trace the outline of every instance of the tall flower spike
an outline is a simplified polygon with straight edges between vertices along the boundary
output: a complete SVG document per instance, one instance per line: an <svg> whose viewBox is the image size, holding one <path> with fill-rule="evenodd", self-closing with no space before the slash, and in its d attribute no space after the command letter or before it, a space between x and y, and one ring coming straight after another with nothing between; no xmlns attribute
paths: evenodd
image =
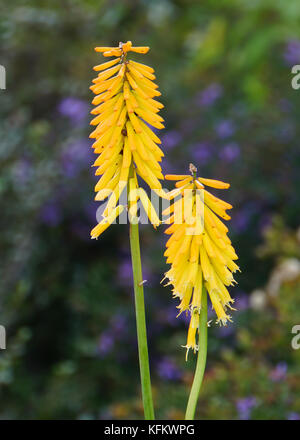
<svg viewBox="0 0 300 440"><path fill-rule="evenodd" d="M127 59L128 51L144 54L148 52L149 47L133 47L130 40L126 43L120 43L118 47L96 47L95 51L100 52L106 57L117 57L112 60L94 67L95 72L99 72L90 88L96 95L92 102L96 107L90 112L95 116L91 122L95 128L89 137L95 139L93 147L95 154L100 154L93 165L97 168L95 174L102 176L95 187L96 195L95 200L101 201L108 197L109 199L101 221L91 232L92 238L96 238L123 212L124 206L117 205L122 192L128 184L134 193L129 199L129 211L133 214L132 218L136 218L137 203L140 199L150 221L155 227L160 223L156 213L145 191L139 187L138 176L142 178L151 188L160 194L162 189L159 179L164 179L159 163L164 155L158 145L161 141L152 130L149 125L158 129L164 128L163 120L158 114L159 110L165 106L154 99L161 95L153 81L155 79L154 70L149 66Z"/></svg>
<svg viewBox="0 0 300 440"><path fill-rule="evenodd" d="M224 325L232 319L227 313L228 308L232 309L231 305L234 301L231 297L226 287L235 283L232 273L236 272L239 268L234 261L238 258L227 235L228 229L220 219L229 220L230 216L226 213L226 209L232 209L231 205L216 197L206 190L205 186L221 189L229 188L229 184L220 181L197 177L197 170L192 164L190 168L192 175L165 175L166 180L176 180L175 189L169 193L169 198L173 200L179 197L173 204L164 211L163 215L169 216L167 221L170 225L165 232L171 236L167 243L167 249L164 254L167 258L167 263L171 264L170 270L164 274L169 281L167 285L173 285L173 295L181 300L179 306L180 314L185 311L190 311L190 322L186 347L188 352L191 347L195 353L198 348L197 339L197 331L199 327L199 319L201 311L201 299L203 288L207 290L217 317L217 322Z"/></svg>

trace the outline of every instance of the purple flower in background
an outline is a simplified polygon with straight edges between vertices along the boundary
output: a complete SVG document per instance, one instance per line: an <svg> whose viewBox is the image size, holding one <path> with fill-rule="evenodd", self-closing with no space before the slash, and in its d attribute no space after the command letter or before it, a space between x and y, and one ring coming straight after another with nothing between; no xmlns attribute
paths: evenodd
<svg viewBox="0 0 300 440"><path fill-rule="evenodd" d="M197 164L202 165L207 163L211 157L212 153L212 145L208 142L199 142L201 143L196 143L192 145L191 145L190 149L193 160L195 161L197 167Z"/></svg>
<svg viewBox="0 0 300 440"><path fill-rule="evenodd" d="M292 66L296 64L300 64L300 40L298 40L292 39L294 40L289 40L286 45L283 55L283 57L285 61L288 65Z"/></svg>
<svg viewBox="0 0 300 440"><path fill-rule="evenodd" d="M77 237L84 241L89 242L91 241L90 234L90 226L81 221L77 220L75 221L73 221L71 225L71 232Z"/></svg>
<svg viewBox="0 0 300 440"><path fill-rule="evenodd" d="M273 216L272 214L267 212L263 214L259 221L259 225L258 227L261 232L262 233L263 233L265 229L271 225Z"/></svg>
<svg viewBox="0 0 300 440"><path fill-rule="evenodd" d="M89 222L94 222L96 221L96 217L97 209L99 208L99 204L97 202L93 201L89 201L84 207L84 212Z"/></svg>
<svg viewBox="0 0 300 440"><path fill-rule="evenodd" d="M182 373L180 370L172 360L166 357L164 357L158 362L157 367L157 371L159 376L163 379L173 381L178 380L182 377Z"/></svg>
<svg viewBox="0 0 300 440"><path fill-rule="evenodd" d="M293 108L293 106L291 102L287 99L285 98L283 98L279 100L279 106L280 110L286 113L289 113Z"/></svg>
<svg viewBox="0 0 300 440"><path fill-rule="evenodd" d="M179 132L175 130L170 130L172 131L168 131L162 138L162 144L165 148L170 149L174 148L175 147L181 142L182 138L182 137Z"/></svg>
<svg viewBox="0 0 300 440"><path fill-rule="evenodd" d="M285 123L280 126L279 125L278 134L279 136L283 142L290 142L295 136L295 127L291 121L286 121Z"/></svg>
<svg viewBox="0 0 300 440"><path fill-rule="evenodd" d="M212 306L212 304L210 298L208 298L208 309L207 311L208 321L210 320L214 320L215 318L215 312Z"/></svg>
<svg viewBox="0 0 300 440"><path fill-rule="evenodd" d="M156 318L157 316L157 321L162 324L167 326L169 325L175 327L179 325L180 321L177 317L178 312L176 308L172 305L165 308L161 308L157 311Z"/></svg>
<svg viewBox="0 0 300 440"><path fill-rule="evenodd" d="M122 339L127 333L127 321L125 317L121 313L117 313L112 317L107 330L102 333L100 337L97 349L98 352L101 357L105 356L110 353L113 349L116 341Z"/></svg>
<svg viewBox="0 0 300 440"><path fill-rule="evenodd" d="M236 213L234 216L233 223L234 227L238 233L241 233L245 231L246 230L249 223L249 216L248 216L246 211L245 210L241 210L241 211Z"/></svg>
<svg viewBox="0 0 300 440"><path fill-rule="evenodd" d="M68 177L72 178L76 176L82 169L87 167L87 165L91 163L93 158L93 155L91 150L89 141L84 139L80 139L69 144L65 148L61 155L61 161L64 174Z"/></svg>
<svg viewBox="0 0 300 440"><path fill-rule="evenodd" d="M118 268L118 281L119 281L121 285L125 285L126 286L131 285L132 281L132 267L130 259L127 259L122 262L121 263Z"/></svg>
<svg viewBox="0 0 300 440"><path fill-rule="evenodd" d="M118 268L118 280L120 284L121 285L125 287L127 286L131 286L132 284L132 266L130 258L128 258L121 262L121 263ZM152 273L151 272L144 263L143 268L143 279L148 281L147 282L151 281L152 277Z"/></svg>
<svg viewBox="0 0 300 440"><path fill-rule="evenodd" d="M194 129L198 128L199 124L199 120L194 118L188 117L182 121L180 125L180 130L183 135L187 134L188 136Z"/></svg>
<svg viewBox="0 0 300 440"><path fill-rule="evenodd" d="M127 329L128 326L126 317L123 315L119 313L115 315L114 315L111 320L111 328L112 332L117 336L115 337L121 337L126 333Z"/></svg>
<svg viewBox="0 0 300 440"><path fill-rule="evenodd" d="M253 215L256 211L260 209L259 205L258 207L254 202L249 202L248 204L242 207L239 211L239 212L235 213L232 219L232 223L234 228L235 228L238 233L243 233L247 228Z"/></svg>
<svg viewBox="0 0 300 440"><path fill-rule="evenodd" d="M110 353L112 350L114 346L115 341L114 337L110 331L106 331L105 333L104 331L100 337L98 345L98 352L101 357L103 357Z"/></svg>
<svg viewBox="0 0 300 440"><path fill-rule="evenodd" d="M233 135L235 131L235 127L232 121L230 120L223 120L218 123L216 127L216 132L219 137L223 139L229 137Z"/></svg>
<svg viewBox="0 0 300 440"><path fill-rule="evenodd" d="M299 414L295 412L292 412L288 414L287 420L300 420L300 414Z"/></svg>
<svg viewBox="0 0 300 440"><path fill-rule="evenodd" d="M13 168L12 173L13 171L14 178L18 183L19 184L25 184L30 178L32 174L32 167L31 163L28 159L24 158L22 158L17 162Z"/></svg>
<svg viewBox="0 0 300 440"><path fill-rule="evenodd" d="M170 163L169 160L164 158L164 159L161 164L162 168L163 175L164 174L171 174L173 173L175 168L174 168L173 164Z"/></svg>
<svg viewBox="0 0 300 440"><path fill-rule="evenodd" d="M231 336L235 333L235 329L234 325L230 324L229 325L217 327L217 330L218 334L221 338L225 338Z"/></svg>
<svg viewBox="0 0 300 440"><path fill-rule="evenodd" d="M216 83L212 83L206 88L196 96L196 104L200 107L209 107L213 105L222 95L223 94L223 90L222 86Z"/></svg>
<svg viewBox="0 0 300 440"><path fill-rule="evenodd" d="M281 362L277 364L275 368L271 370L270 375L270 379L274 382L278 382L282 381L286 378L287 370L287 363L285 362Z"/></svg>
<svg viewBox="0 0 300 440"><path fill-rule="evenodd" d="M231 162L237 159L240 155L240 148L238 144L234 142L233 142L226 144L222 149L219 154L220 158L227 162Z"/></svg>
<svg viewBox="0 0 300 440"><path fill-rule="evenodd" d="M55 227L56 226L60 223L61 219L61 212L59 207L58 204L53 201L51 201L44 205L44 206L41 211L40 216L42 221L47 225L51 227Z"/></svg>
<svg viewBox="0 0 300 440"><path fill-rule="evenodd" d="M237 400L236 406L238 413L238 415L239 419L244 420L248 420L251 418L251 414L252 410L257 404L257 400L254 396L251 396Z"/></svg>
<svg viewBox="0 0 300 440"><path fill-rule="evenodd" d="M190 313L189 313L186 311L182 312L179 316L178 313L178 312L176 309L175 312L177 319L182 321L183 322L187 325L189 325L190 321Z"/></svg>
<svg viewBox="0 0 300 440"><path fill-rule="evenodd" d="M67 97L63 99L59 102L58 108L58 112L62 115L67 117L72 121L76 123L78 123L82 121L86 118L88 114L89 106L86 102L81 99L74 97Z"/></svg>
<svg viewBox="0 0 300 440"><path fill-rule="evenodd" d="M242 292L238 294L235 299L234 307L239 311L245 310L249 308L249 299L248 295L243 292Z"/></svg>
<svg viewBox="0 0 300 440"><path fill-rule="evenodd" d="M113 415L111 410L110 408L106 408L102 410L101 411L99 415L99 419L102 420L111 420L113 419Z"/></svg>

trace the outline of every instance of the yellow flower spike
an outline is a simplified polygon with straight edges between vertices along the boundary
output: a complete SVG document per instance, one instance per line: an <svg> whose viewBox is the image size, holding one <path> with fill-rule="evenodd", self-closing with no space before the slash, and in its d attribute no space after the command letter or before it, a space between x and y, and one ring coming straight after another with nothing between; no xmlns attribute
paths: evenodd
<svg viewBox="0 0 300 440"><path fill-rule="evenodd" d="M126 189L127 196L125 203L130 223L130 243L134 284L136 318L139 353L139 361L142 385L142 390L145 418L149 420L154 420L154 413L151 392L151 386L148 363L147 343L145 323L145 313L138 226L139 219L138 212L140 201L150 221L155 228L161 223L156 212L145 191L139 186L141 178L155 191L162 197L166 197L159 179L164 179L159 163L164 154L158 146L161 142L158 136L153 132L153 128L164 129L163 120L158 114L163 105L155 100L155 96L160 96L155 80L154 70L150 67L136 62L130 62L127 58L130 53L144 54L149 51L149 47L143 46L137 47L133 46L131 40L124 43L119 43L118 47L96 47L95 51L106 57L116 58L98 65L93 69L99 74L92 82L90 90L96 95L92 101L95 108L90 112L93 116L91 123L93 130L89 137L95 139L92 146L94 153L99 155L96 159L93 166L97 167L96 175L102 176L95 187L96 195L95 200L104 201L107 197L107 204L103 213L103 218L91 231L92 238L98 238L115 220L126 208L122 204L123 193ZM182 271L177 273L183 284L183 276Z"/></svg>
<svg viewBox="0 0 300 440"><path fill-rule="evenodd" d="M155 100L155 97L160 95L154 82L155 78L154 70L150 67L135 61L127 60L128 54L132 52L143 54L147 53L149 48L145 46L135 47L130 40L115 47L96 47L95 51L106 57L115 57L113 59L97 65L93 69L99 74L92 82L91 90L96 95L92 101L95 107L90 113L94 116L91 122L94 129L89 138L95 139L92 147L98 156L93 165L97 167L95 175L102 176L95 187L96 195L95 199L101 201L108 197L108 203L104 213L104 220L109 218L116 211L119 198L126 185L139 190L138 174L155 192L163 191L159 180L164 178L159 163L164 155L158 146L161 142L158 136L152 131L152 127L161 129L163 120L158 114L163 105ZM142 191L139 196L151 223L156 227L161 223L145 192ZM100 235L109 225L102 220L92 234L93 238ZM137 200L129 202L128 209L137 210Z"/></svg>
<svg viewBox="0 0 300 440"><path fill-rule="evenodd" d="M229 229L222 222L231 218L225 211L232 208L230 204L209 193L205 188L206 185L214 188L223 189L228 188L229 184L220 181L198 177L196 168L190 165L191 175L166 175L165 179L175 181L175 188L168 193L168 200L176 199L171 206L163 210L163 215L169 216L166 223L170 225L165 232L170 237L167 243L165 255L171 267L169 271L165 273L165 277L173 287L173 294L181 300L179 307L181 311L190 310L190 323L187 340L186 349L196 351L201 341L197 341L197 332L199 328L202 299L202 290L204 285L207 290L217 317L217 323L225 324L232 319L227 311L233 301L226 287L235 284L233 275L239 268L233 260L238 259L227 235Z"/></svg>

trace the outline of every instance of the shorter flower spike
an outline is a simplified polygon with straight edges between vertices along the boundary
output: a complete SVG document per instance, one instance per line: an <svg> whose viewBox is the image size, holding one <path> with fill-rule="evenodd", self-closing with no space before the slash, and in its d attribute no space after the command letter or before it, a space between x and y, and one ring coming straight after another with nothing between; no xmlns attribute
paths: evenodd
<svg viewBox="0 0 300 440"><path fill-rule="evenodd" d="M205 185L215 188L228 188L229 184L219 181L197 177L197 170L194 166L190 166L191 175L166 175L165 179L176 181L174 190L168 192L168 197L174 203L164 211L162 215L169 216L167 222L170 226L165 231L170 237L166 245L165 255L171 267L169 271L165 273L165 279L169 280L168 284L173 285L173 296L180 298L179 313L190 312L190 322L186 346L187 351L191 348L194 352L198 349L197 334L201 309L202 288L206 288L217 316L217 322L224 325L232 319L227 312L228 308L233 309L231 305L234 301L226 288L235 283L233 275L239 268L234 261L238 258L227 235L228 229L221 219L227 220L231 218L225 211L232 208L230 204L213 195L205 189Z"/></svg>

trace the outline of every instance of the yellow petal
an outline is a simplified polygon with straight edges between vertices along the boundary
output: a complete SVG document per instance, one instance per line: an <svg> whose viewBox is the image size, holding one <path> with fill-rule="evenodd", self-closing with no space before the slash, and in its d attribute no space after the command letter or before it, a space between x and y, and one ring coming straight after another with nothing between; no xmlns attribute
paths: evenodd
<svg viewBox="0 0 300 440"><path fill-rule="evenodd" d="M120 58L117 58L110 61L103 63L99 65L94 66L93 69L96 71L101 71L114 65L120 61Z"/></svg>
<svg viewBox="0 0 300 440"><path fill-rule="evenodd" d="M210 179L209 179L198 177L198 180L205 185L215 188L220 189L226 189L230 187L230 185L229 183L225 183L221 181Z"/></svg>

